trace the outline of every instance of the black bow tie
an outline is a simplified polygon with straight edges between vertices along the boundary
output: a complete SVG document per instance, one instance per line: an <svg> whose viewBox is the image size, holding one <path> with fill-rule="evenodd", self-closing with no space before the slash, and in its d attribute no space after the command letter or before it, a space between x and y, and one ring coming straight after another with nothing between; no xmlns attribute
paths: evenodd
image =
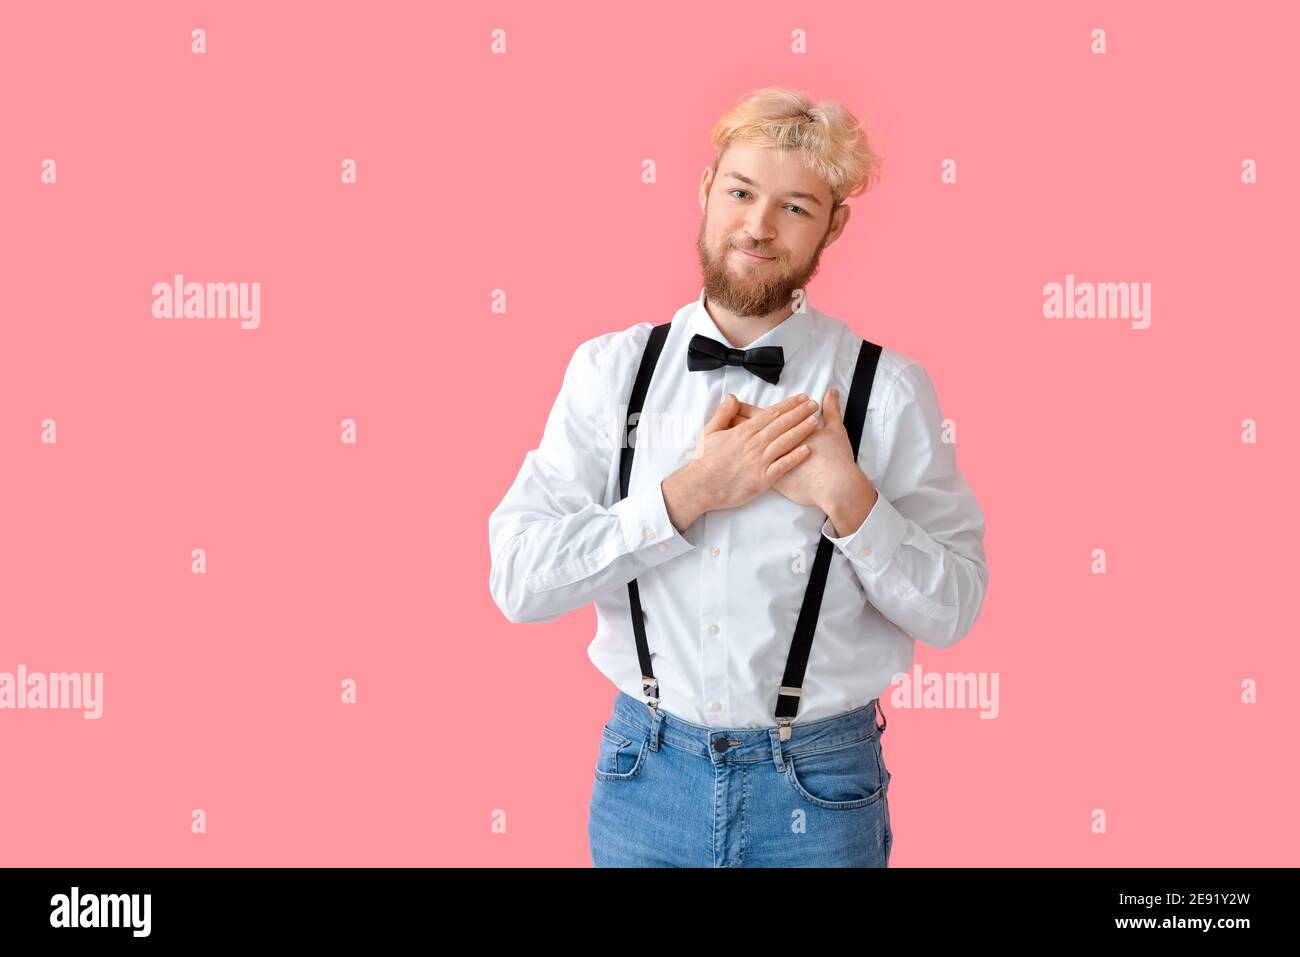
<svg viewBox="0 0 1300 957"><path fill-rule="evenodd" d="M721 342L700 334L694 334L688 345L688 370L695 371L716 369L724 365L741 366L768 382L778 383L784 362L783 348L779 346L760 347L746 350L732 348Z"/></svg>

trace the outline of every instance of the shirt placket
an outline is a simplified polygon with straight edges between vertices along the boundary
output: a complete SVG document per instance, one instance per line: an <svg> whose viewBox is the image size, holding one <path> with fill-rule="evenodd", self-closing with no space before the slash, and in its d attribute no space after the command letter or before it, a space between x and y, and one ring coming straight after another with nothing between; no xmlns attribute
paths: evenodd
<svg viewBox="0 0 1300 957"><path fill-rule="evenodd" d="M701 618L699 622L703 681L701 706L708 725L715 727L727 726L726 721L730 714L729 689L727 678L727 647L735 622L728 614L727 578L730 559L731 519L734 509L707 512L703 515L701 561ZM721 390L713 400L715 408L728 391L734 391L730 368L723 373Z"/></svg>

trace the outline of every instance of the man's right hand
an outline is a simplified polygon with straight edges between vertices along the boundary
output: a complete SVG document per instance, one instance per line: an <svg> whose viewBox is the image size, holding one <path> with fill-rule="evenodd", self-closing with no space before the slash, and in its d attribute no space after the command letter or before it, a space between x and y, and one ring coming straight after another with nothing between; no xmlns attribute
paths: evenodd
<svg viewBox="0 0 1300 957"><path fill-rule="evenodd" d="M817 402L802 393L768 407L732 426L742 404L729 394L703 429L693 457L685 466L663 480L662 487L670 518L679 531L689 527L704 511L741 506L755 498L806 458L810 453L802 441L818 427Z"/></svg>

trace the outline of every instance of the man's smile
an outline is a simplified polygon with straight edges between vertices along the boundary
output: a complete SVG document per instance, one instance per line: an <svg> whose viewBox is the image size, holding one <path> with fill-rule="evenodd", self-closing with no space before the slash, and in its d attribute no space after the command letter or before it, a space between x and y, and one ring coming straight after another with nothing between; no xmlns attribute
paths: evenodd
<svg viewBox="0 0 1300 957"><path fill-rule="evenodd" d="M737 252L741 253L745 260L757 264L762 264L774 261L776 257L761 256L750 252L739 247L733 247Z"/></svg>

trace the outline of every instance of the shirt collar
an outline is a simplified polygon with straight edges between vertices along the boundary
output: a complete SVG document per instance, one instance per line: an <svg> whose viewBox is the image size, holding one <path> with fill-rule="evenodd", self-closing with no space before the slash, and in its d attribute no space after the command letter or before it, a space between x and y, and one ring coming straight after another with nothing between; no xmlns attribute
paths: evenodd
<svg viewBox="0 0 1300 957"><path fill-rule="evenodd" d="M811 325L814 309L805 289L802 312L794 312L779 324L746 346L746 350L766 346L780 346L783 351L783 360L788 365L793 355L806 338ZM702 287L698 298L691 308L687 329L689 335L702 334L731 348L730 343L716 325L705 307L705 291Z"/></svg>

